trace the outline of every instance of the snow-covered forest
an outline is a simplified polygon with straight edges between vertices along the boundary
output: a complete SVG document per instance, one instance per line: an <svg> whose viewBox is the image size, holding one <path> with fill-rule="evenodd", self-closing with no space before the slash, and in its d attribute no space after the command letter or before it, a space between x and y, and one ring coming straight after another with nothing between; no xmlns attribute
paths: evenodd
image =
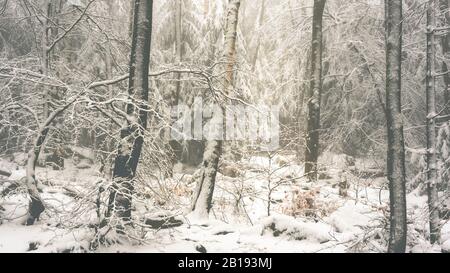
<svg viewBox="0 0 450 273"><path fill-rule="evenodd" d="M450 0L55 0L0 0L0 252L231 252L235 253L308 252L391 252L450 252Z"/></svg>

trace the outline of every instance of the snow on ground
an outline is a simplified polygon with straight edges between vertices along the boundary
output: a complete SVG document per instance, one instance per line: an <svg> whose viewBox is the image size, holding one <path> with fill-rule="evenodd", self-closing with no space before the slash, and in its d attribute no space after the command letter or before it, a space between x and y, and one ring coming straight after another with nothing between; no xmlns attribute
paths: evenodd
<svg viewBox="0 0 450 273"><path fill-rule="evenodd" d="M190 200L189 196L195 186L191 181L192 175L177 173L173 179L168 179L163 186L154 181L144 181L142 203L136 204L135 214L142 216L159 209L176 213L185 222L182 226L170 229L137 231L139 239L101 247L95 251L107 252L300 252L384 252L386 248L387 230L388 193L385 178L359 178L346 169L345 157L328 153L321 160L324 174L318 183L309 183L304 179L303 166L292 164L294 157L289 155L263 156L253 156L238 164L241 168L240 175L234 178L218 174L214 196L214 206L210 221L199 222L187 215ZM93 227L98 222L94 204L100 180L94 169L76 169L68 160L64 172L38 168L38 175L43 189L42 196L48 207L38 224L30 227L23 226L28 200L26 194L20 190L0 198L0 252L78 252L89 251L89 245L94 235ZM450 251L450 223L442 223L442 246L432 246L427 243L426 197L419 195L418 190L408 194L409 222L408 252L433 252ZM25 175L24 170L15 163L0 160L0 167L12 170L14 180L18 180ZM339 184L344 176L349 185L347 198L339 195ZM356 167L376 168L377 164L369 161L357 160ZM11 184L7 182L0 184L1 192Z"/></svg>

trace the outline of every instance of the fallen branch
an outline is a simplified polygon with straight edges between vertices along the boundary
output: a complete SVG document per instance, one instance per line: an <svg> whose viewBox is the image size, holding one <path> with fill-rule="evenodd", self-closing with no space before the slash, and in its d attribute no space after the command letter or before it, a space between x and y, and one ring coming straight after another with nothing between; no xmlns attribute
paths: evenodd
<svg viewBox="0 0 450 273"><path fill-rule="evenodd" d="M178 219L177 219L173 216L155 216L157 217L150 218L146 218L144 223L154 229L166 229L171 228L178 227L184 224L184 222Z"/></svg>

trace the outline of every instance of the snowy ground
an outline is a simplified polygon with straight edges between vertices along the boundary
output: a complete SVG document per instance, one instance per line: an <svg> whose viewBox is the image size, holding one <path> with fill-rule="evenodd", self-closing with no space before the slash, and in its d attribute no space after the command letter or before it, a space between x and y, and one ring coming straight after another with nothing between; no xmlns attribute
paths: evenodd
<svg viewBox="0 0 450 273"><path fill-rule="evenodd" d="M303 179L303 167L288 162L295 162L293 156L286 155L266 156L254 156L234 165L230 163L228 169L235 169L234 178L219 174L214 199L214 210L209 221L199 222L186 213L190 203L189 196L195 186L189 174L177 173L174 179L167 180L162 184L155 181L147 181L138 188L144 194L136 199L135 215L142 216L164 210L176 215L184 224L180 227L158 230L136 227L131 241L125 240L107 247L100 247L96 251L107 252L235 252L384 252L386 248L387 232L388 195L385 178L375 178L362 174L358 176L349 170L344 157L327 153L320 161L324 167L320 182L312 184ZM107 186L97 175L95 166L88 169L77 169L68 160L64 172L38 168L38 177L42 184L42 195L47 206L47 211L36 225L28 227L22 225L28 202L25 192L21 188L0 198L0 252L83 252L88 250L94 235L94 226L98 221L94 203L100 186ZM433 252L450 251L450 224L443 222L442 245L432 247L427 242L427 211L426 198L415 191L408 195L409 221L408 252ZM2 159L0 165L2 169L14 170L11 180L19 180L25 172L16 164ZM356 160L355 170L379 169L379 163L369 160ZM348 197L340 196L339 191L339 182L348 181ZM11 184L5 180L0 186L1 192Z"/></svg>

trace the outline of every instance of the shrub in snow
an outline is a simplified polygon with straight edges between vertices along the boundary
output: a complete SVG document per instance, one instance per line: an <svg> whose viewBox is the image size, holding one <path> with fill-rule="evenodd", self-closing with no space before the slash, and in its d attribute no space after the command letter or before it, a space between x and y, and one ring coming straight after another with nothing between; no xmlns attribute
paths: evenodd
<svg viewBox="0 0 450 273"><path fill-rule="evenodd" d="M293 216L300 216L315 217L319 215L317 215L318 209L317 205L316 198L320 193L320 188L316 188L309 190L303 190L297 187L293 187L290 203L283 209L283 213Z"/></svg>
<svg viewBox="0 0 450 273"><path fill-rule="evenodd" d="M308 222L300 220L290 217L278 215L279 216L272 216L265 219L262 224L263 226L262 230L261 235L265 235L269 234L276 237L283 236L290 240L306 240L318 242L323 243L327 242L331 240L330 231L332 231L332 227L328 225L321 223Z"/></svg>
<svg viewBox="0 0 450 273"><path fill-rule="evenodd" d="M14 153L13 156L13 162L20 166L25 166L27 161L28 155L25 153Z"/></svg>

